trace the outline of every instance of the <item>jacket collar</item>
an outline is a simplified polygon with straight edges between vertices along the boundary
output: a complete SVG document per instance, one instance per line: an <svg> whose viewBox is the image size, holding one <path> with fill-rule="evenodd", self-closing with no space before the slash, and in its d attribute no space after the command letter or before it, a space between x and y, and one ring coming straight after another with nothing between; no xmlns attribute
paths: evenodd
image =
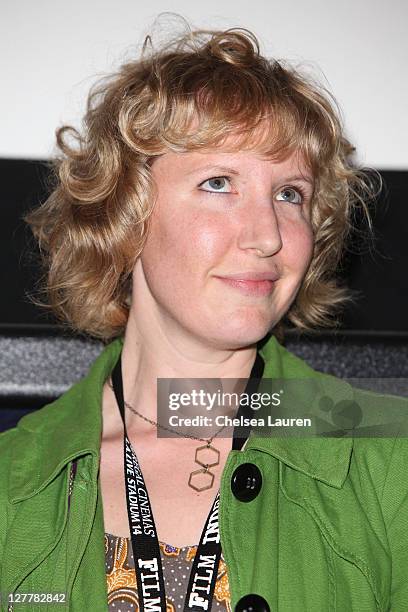
<svg viewBox="0 0 408 612"><path fill-rule="evenodd" d="M324 406L323 401L344 402L351 402L354 398L354 391L350 384L338 378L316 371L305 362L279 344L275 336L271 336L260 350L265 362L263 378L293 380L292 390L294 390L298 415L311 415L313 428L315 432L319 415L323 415L319 422L324 425L324 431L332 430L332 437L308 437L302 438L261 436L251 435L245 447L261 450L272 455L287 465L311 477L336 488L341 488L348 474L353 444L353 437L336 437L339 433L334 426L330 426L327 413L321 410Z"/></svg>
<svg viewBox="0 0 408 612"><path fill-rule="evenodd" d="M39 492L72 460L85 455L92 455L92 478L97 478L99 466L102 425L101 403L103 386L117 361L122 347L123 339L117 339L108 345L92 365L88 375L57 400L43 408L20 419L17 428L18 432L12 450L13 458L10 476L10 501L15 503L28 498ZM342 486L347 475L353 443L352 438L331 438L296 439L280 437L259 437L252 431L245 449L256 449L268 453L294 469L337 488ZM351 386L341 380L315 371L304 362L281 346L273 335L259 350L265 362L263 378L306 378L315 381L314 397L316 401L334 390L336 399L352 399L353 393Z"/></svg>

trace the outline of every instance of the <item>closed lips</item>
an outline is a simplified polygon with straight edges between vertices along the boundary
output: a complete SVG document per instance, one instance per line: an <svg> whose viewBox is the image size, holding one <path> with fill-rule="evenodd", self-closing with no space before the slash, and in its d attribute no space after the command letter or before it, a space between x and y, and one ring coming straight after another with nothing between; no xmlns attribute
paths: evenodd
<svg viewBox="0 0 408 612"><path fill-rule="evenodd" d="M269 272L262 273L258 272L246 272L244 273L239 273L224 275L217 275L220 277L228 280L258 282L267 280L272 281L276 281L278 278L276 274Z"/></svg>

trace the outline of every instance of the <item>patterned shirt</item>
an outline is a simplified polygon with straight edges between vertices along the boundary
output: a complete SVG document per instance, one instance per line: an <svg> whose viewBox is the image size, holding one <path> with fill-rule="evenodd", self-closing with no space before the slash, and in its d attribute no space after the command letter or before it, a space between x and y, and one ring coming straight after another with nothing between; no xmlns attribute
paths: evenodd
<svg viewBox="0 0 408 612"><path fill-rule="evenodd" d="M116 536L105 532L105 550L108 603L109 612L139 612L137 585L131 538ZM175 612L183 609L192 565L197 549L197 545L181 547L176 547L159 541L160 553L166 597L166 612ZM222 550L214 590L212 605L212 610L231 612L231 601L227 569ZM253 378L255 370L261 370L258 376L262 378L263 360L258 352L250 377ZM248 440L244 439L238 446L239 450L244 450Z"/></svg>
<svg viewBox="0 0 408 612"><path fill-rule="evenodd" d="M132 548L131 539L105 533L105 549L108 604L110 612L139 612L135 567ZM167 612L175 612L184 608L184 602L192 564L198 546L175 547L159 541L166 595ZM231 612L230 596L228 578L225 561L221 552L221 555L215 587L212 608L214 610Z"/></svg>

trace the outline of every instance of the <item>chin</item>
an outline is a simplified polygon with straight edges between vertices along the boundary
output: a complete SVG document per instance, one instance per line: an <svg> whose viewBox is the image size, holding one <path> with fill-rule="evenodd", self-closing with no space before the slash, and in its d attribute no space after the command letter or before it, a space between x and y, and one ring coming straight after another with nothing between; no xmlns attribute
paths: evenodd
<svg viewBox="0 0 408 612"><path fill-rule="evenodd" d="M235 321L231 319L225 322L225 325L221 327L217 326L217 330L210 331L210 326L207 327L208 333L206 337L207 342L210 341L212 345L220 349L237 349L253 345L260 341L273 327L277 322L271 319L265 320L260 320L259 318L255 321L246 320Z"/></svg>

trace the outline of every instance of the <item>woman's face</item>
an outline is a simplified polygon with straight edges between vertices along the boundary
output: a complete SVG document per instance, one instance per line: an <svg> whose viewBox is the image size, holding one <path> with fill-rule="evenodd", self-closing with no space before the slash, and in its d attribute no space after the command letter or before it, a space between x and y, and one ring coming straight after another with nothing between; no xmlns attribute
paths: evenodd
<svg viewBox="0 0 408 612"><path fill-rule="evenodd" d="M311 200L313 192L313 176L299 156L293 155L284 162L274 162L250 151L231 153L219 148L213 152L166 153L153 162L152 171L158 193L145 246L135 266L132 307L148 309L152 317L171 334L184 334L217 348L237 348L251 345L263 337L286 314L298 291L312 258L313 238L310 217Z"/></svg>

